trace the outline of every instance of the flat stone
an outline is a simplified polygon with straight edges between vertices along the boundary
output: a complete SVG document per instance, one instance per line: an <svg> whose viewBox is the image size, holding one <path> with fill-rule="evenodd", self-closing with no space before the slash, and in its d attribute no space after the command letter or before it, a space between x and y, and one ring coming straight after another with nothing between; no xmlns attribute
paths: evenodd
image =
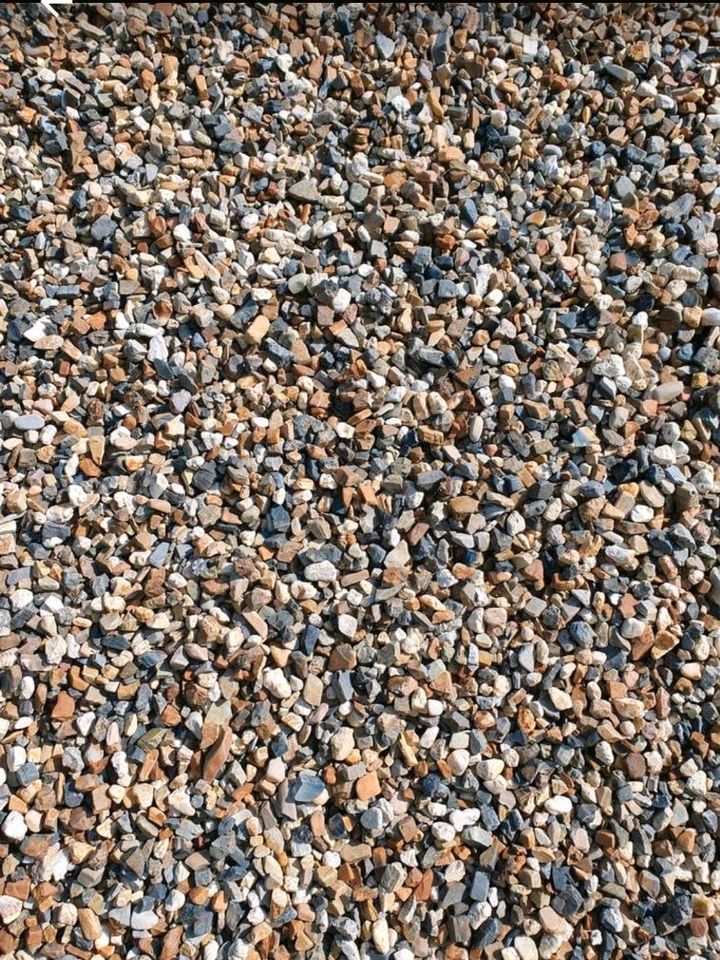
<svg viewBox="0 0 720 960"><path fill-rule="evenodd" d="M42 429L45 424L45 418L38 414L25 414L16 418L13 425L15 429L22 432Z"/></svg>
<svg viewBox="0 0 720 960"><path fill-rule="evenodd" d="M328 561L320 561L306 566L303 573L306 580L313 582L332 582L338 579L339 573L335 566Z"/></svg>
<svg viewBox="0 0 720 960"><path fill-rule="evenodd" d="M316 184L313 180L305 179L292 184L288 189L288 195L294 199L305 202L316 203L320 201L321 197Z"/></svg>

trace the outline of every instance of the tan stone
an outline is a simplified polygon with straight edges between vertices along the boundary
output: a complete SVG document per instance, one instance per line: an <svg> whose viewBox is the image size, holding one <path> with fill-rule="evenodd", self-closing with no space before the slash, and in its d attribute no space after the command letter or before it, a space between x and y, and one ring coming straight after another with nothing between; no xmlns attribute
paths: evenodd
<svg viewBox="0 0 720 960"><path fill-rule="evenodd" d="M476 512L479 502L470 496L463 495L452 498L449 502L450 509L456 516L469 516Z"/></svg>
<svg viewBox="0 0 720 960"><path fill-rule="evenodd" d="M265 336L269 330L270 322L268 318L260 313L245 330L244 334L248 341L253 344L259 344Z"/></svg>

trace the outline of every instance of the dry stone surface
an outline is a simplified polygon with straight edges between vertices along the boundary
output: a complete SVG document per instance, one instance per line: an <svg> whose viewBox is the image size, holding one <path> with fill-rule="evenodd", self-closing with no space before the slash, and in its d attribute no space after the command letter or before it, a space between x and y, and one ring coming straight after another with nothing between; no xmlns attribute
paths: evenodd
<svg viewBox="0 0 720 960"><path fill-rule="evenodd" d="M0 7L0 957L15 960L378 960L708 960L720 954L720 250L720 20L717 3L101 3L67 6L3 3Z"/></svg>

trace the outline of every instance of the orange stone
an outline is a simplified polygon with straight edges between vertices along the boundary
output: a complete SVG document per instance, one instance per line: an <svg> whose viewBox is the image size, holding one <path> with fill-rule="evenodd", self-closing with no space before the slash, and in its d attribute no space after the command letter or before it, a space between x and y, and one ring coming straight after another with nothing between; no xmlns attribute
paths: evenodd
<svg viewBox="0 0 720 960"><path fill-rule="evenodd" d="M369 800L380 794L381 790L380 783L376 772L372 771L359 779L356 783L355 789L357 798L363 801Z"/></svg>
<svg viewBox="0 0 720 960"><path fill-rule="evenodd" d="M170 929L165 935L160 953L160 960L173 960L177 955L179 946L182 940L183 930L182 926L177 926Z"/></svg>
<svg viewBox="0 0 720 960"><path fill-rule="evenodd" d="M58 696L52 711L52 719L66 720L74 717L75 707L75 702L71 696L65 691L61 691Z"/></svg>

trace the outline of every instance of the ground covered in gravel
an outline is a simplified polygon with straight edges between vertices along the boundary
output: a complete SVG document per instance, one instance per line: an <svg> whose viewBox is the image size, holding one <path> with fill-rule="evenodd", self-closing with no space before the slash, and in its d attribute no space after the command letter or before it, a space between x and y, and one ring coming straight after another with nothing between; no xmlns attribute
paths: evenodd
<svg viewBox="0 0 720 960"><path fill-rule="evenodd" d="M715 4L137 4L103 3L49 11L37 4L0 4L0 956L16 959L197 960L417 960L643 960L717 957L720 946L720 565L720 219L720 23Z"/></svg>

